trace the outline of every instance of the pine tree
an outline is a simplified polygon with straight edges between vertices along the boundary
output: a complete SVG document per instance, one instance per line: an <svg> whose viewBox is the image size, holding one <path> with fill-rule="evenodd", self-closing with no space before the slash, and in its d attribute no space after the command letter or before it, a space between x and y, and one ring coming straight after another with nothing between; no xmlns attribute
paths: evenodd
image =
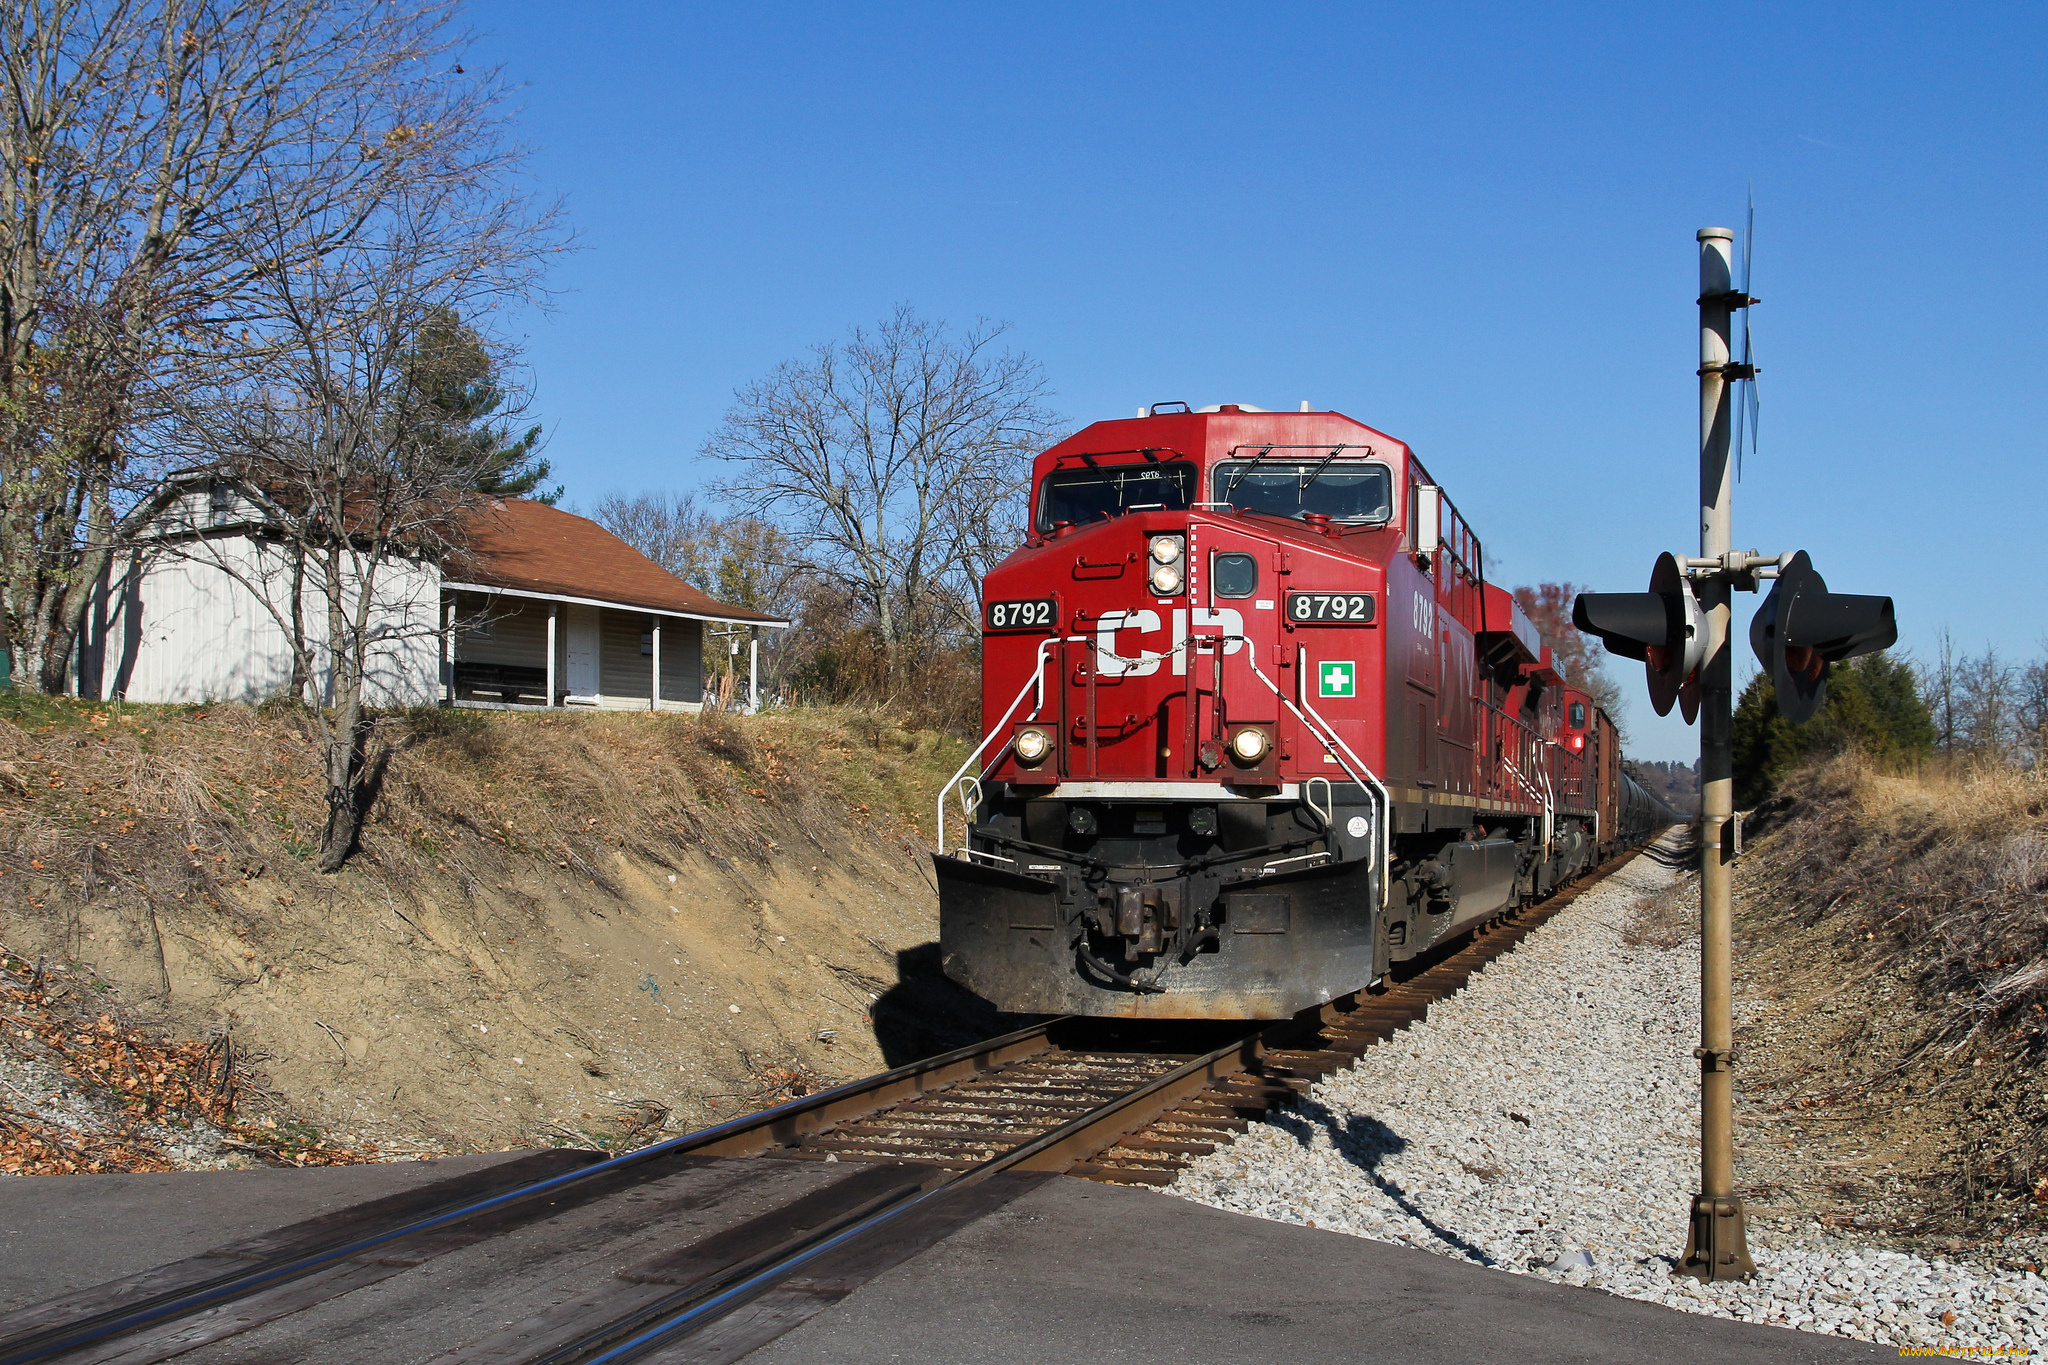
<svg viewBox="0 0 2048 1365"><path fill-rule="evenodd" d="M1732 739L1736 805L1749 808L1764 799L1787 774L1810 758L1857 748L1876 757L1916 757L1931 752L1936 734L1932 714L1921 696L1910 664L1881 652L1829 669L1826 701L1818 714L1796 726L1785 719L1778 709L1774 688L1767 674L1758 673L1745 688L1735 711Z"/></svg>
<svg viewBox="0 0 2048 1365"><path fill-rule="evenodd" d="M553 506L565 490L559 485L543 491L542 486L551 474L551 463L539 455L542 427L536 424L515 438L508 422L492 419L509 397L499 381L499 367L478 333L451 310L439 309L429 315L420 329L408 375L411 383L443 417L440 454L453 466L475 469L476 491L495 497L526 498Z"/></svg>

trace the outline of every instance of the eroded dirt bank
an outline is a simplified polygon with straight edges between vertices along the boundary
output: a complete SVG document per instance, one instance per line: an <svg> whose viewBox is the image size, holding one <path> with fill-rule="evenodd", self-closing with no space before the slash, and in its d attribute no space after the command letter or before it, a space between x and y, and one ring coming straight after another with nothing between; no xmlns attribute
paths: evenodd
<svg viewBox="0 0 2048 1365"><path fill-rule="evenodd" d="M360 853L339 876L319 877L307 861L321 817L312 751L290 713L17 703L0 726L0 938L26 973L38 959L63 1011L160 1036L233 1042L245 1111L313 1130L327 1148L479 1150L526 1142L636 1143L934 1050L994 1026L937 975L935 899L925 865L932 793L959 759L958 745L855 712L726 718L423 712L391 723L389 768ZM6 1061L18 1069L0 1103L16 1112L101 1082L85 1062L70 1079L31 1029L10 1028ZM175 1164L223 1158L199 1142Z"/></svg>
<svg viewBox="0 0 2048 1365"><path fill-rule="evenodd" d="M1805 773L1752 820L1737 875L1738 1178L1759 1217L1839 1232L1855 1241L2019 1269L2048 1263L2048 1083L2041 1067L2048 1013L2048 782L2006 770L1907 776L1883 774L1850 757ZM1686 894L1645 909L1637 931L1667 945L1697 936L1696 877Z"/></svg>

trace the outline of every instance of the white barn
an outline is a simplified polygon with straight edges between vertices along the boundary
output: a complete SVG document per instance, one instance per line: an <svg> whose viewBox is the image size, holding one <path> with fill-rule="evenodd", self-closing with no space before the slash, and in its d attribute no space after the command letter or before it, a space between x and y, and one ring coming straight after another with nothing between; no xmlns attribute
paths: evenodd
<svg viewBox="0 0 2048 1365"><path fill-rule="evenodd" d="M386 561L371 588L372 643L367 702L377 708L428 704L700 710L703 629L710 622L732 629L785 627L787 622L718 602L665 571L595 523L544 504L505 498L480 515L464 553L445 564L419 558ZM136 545L101 578L79 646L76 674L81 695L159 703L258 702L287 691L294 670L292 599L300 601L299 627L316 661L325 656L327 602L310 569L295 586L292 556L266 526L272 516L260 494L230 479L194 474L168 484L135 512ZM331 696L324 666L315 666L312 686Z"/></svg>

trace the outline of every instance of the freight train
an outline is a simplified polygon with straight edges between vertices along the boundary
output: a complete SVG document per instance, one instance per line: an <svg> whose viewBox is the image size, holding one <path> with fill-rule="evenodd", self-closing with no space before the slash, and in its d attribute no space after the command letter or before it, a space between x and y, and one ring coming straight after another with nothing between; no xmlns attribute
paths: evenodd
<svg viewBox="0 0 2048 1365"><path fill-rule="evenodd" d="M1035 457L1027 539L984 579L981 743L940 798L939 884L943 970L1007 1012L1177 1019L1279 1019L1370 986L1397 964L1551 891L1677 818L1624 773L1615 725L1587 693L1568 684L1514 596L1486 580L1482 544L1407 444L1338 413L1159 404L1133 419L1097 422ZM965 840L946 849L949 804Z"/></svg>

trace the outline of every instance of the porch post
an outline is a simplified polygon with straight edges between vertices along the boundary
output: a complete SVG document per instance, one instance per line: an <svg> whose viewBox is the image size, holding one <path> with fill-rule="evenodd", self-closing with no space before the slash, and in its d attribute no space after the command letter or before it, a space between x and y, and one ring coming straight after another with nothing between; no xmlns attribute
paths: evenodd
<svg viewBox="0 0 2048 1365"><path fill-rule="evenodd" d="M452 593L444 607L441 637L442 673L444 704L451 706L455 703L455 686L453 680L453 671L456 641L455 634L456 606Z"/></svg>
<svg viewBox="0 0 2048 1365"><path fill-rule="evenodd" d="M659 711L661 676L661 617L654 616L651 633L652 679L649 711Z"/></svg>
<svg viewBox="0 0 2048 1365"><path fill-rule="evenodd" d="M551 710L557 706L557 687L556 668L558 603L550 602L546 631L546 691L545 706Z"/></svg>
<svg viewBox="0 0 2048 1365"><path fill-rule="evenodd" d="M750 661L749 714L758 714L759 705L758 668L759 645L758 626L750 629L751 636L749 645Z"/></svg>

